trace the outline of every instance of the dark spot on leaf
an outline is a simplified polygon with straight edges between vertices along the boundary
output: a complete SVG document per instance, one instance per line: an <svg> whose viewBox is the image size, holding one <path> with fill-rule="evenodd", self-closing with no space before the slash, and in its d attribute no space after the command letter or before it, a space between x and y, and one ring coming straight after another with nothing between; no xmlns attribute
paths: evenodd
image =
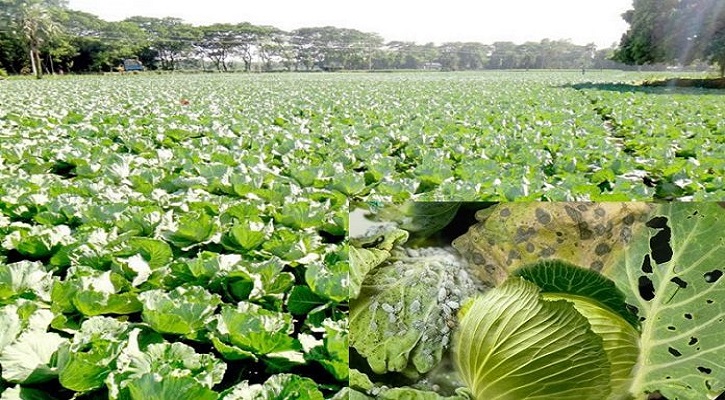
<svg viewBox="0 0 725 400"><path fill-rule="evenodd" d="M606 225L602 224L597 224L594 228L594 233L598 236L603 236L608 232L610 232L613 227L613 226L610 221L610 223Z"/></svg>
<svg viewBox="0 0 725 400"><path fill-rule="evenodd" d="M624 220L622 220L624 224L629 226L633 224L635 220L635 218L634 214L629 214L622 219Z"/></svg>
<svg viewBox="0 0 725 400"><path fill-rule="evenodd" d="M474 252L472 255L472 260L474 264L476 264L480 265L484 264L486 260L482 254L478 252Z"/></svg>
<svg viewBox="0 0 725 400"><path fill-rule="evenodd" d="M509 208L504 208L500 211L500 215L505 218L511 215L511 212Z"/></svg>
<svg viewBox="0 0 725 400"><path fill-rule="evenodd" d="M592 238L593 237L593 233L589 228L588 224L586 222L582 221L583 222L579 222L577 226L579 230L580 235L580 239L584 240L588 240Z"/></svg>
<svg viewBox="0 0 725 400"><path fill-rule="evenodd" d="M535 245L529 242L528 242L526 246L526 248L527 252L532 253L535 251Z"/></svg>
<svg viewBox="0 0 725 400"><path fill-rule="evenodd" d="M684 313L684 318L689 319L687 320L692 320L693 318L692 314L688 313L686 313L685 315Z"/></svg>
<svg viewBox="0 0 725 400"><path fill-rule="evenodd" d="M603 217L606 215L606 211L600 207L599 207L595 209L595 215L599 217Z"/></svg>
<svg viewBox="0 0 725 400"><path fill-rule="evenodd" d="M707 299L706 302L708 304L712 304L715 302L711 299Z"/></svg>
<svg viewBox="0 0 725 400"><path fill-rule="evenodd" d="M603 269L604 265L605 264L601 261L593 261L590 266L592 270L599 272Z"/></svg>
<svg viewBox="0 0 725 400"><path fill-rule="evenodd" d="M624 226L621 231L620 234L620 239L625 243L629 243L629 242L632 238L632 232L630 227L626 226Z"/></svg>
<svg viewBox="0 0 725 400"><path fill-rule="evenodd" d="M675 277L671 279L671 283L672 282L678 285L681 289L687 288L688 284L687 282L678 277Z"/></svg>
<svg viewBox="0 0 725 400"><path fill-rule="evenodd" d="M508 256L508 260L511 261L519 259L521 259L521 257L520 253L516 250L510 250Z"/></svg>
<svg viewBox="0 0 725 400"><path fill-rule="evenodd" d="M644 300L649 301L653 299L655 295L654 286L652 280L645 276L640 276L638 283L639 283L639 294Z"/></svg>
<svg viewBox="0 0 725 400"><path fill-rule="evenodd" d="M610 246L608 244L604 243L600 243L595 249L595 253L600 256L604 255L610 252L611 250Z"/></svg>
<svg viewBox="0 0 725 400"><path fill-rule="evenodd" d="M522 227L518 227L517 230L515 238L515 242L517 243L521 243L527 241L531 238L536 235L536 231L537 230L532 227L526 228Z"/></svg>
<svg viewBox="0 0 725 400"><path fill-rule="evenodd" d="M556 232L556 235L559 237L563 236L563 233L561 232Z"/></svg>
<svg viewBox="0 0 725 400"><path fill-rule="evenodd" d="M648 254L644 256L642 267L642 271L646 273L651 273L653 272L652 268L651 261L649 254Z"/></svg>
<svg viewBox="0 0 725 400"><path fill-rule="evenodd" d="M695 337L691 337L689 343L687 344L691 346L696 344L698 343L698 339Z"/></svg>
<svg viewBox="0 0 725 400"><path fill-rule="evenodd" d="M484 268L489 274L493 274L496 270L496 267L492 264L488 264L484 266Z"/></svg>
<svg viewBox="0 0 725 400"><path fill-rule="evenodd" d="M580 204L576 206L579 211L585 212L587 211L589 207L583 204Z"/></svg>
<svg viewBox="0 0 725 400"><path fill-rule="evenodd" d="M565 210L568 216L575 222L579 222L583 219L581 213L572 207L568 205L565 205Z"/></svg>
<svg viewBox="0 0 725 400"><path fill-rule="evenodd" d="M671 331L676 331L676 327L674 326L668 326L667 329Z"/></svg>
<svg viewBox="0 0 725 400"><path fill-rule="evenodd" d="M704 274L705 281L708 283L714 283L718 281L723 275L723 272L720 270L713 270L715 271L708 272Z"/></svg>
<svg viewBox="0 0 725 400"><path fill-rule="evenodd" d="M549 224L552 220L551 216L548 212L541 208L536 208L535 213L536 217L539 223L545 225Z"/></svg>
<svg viewBox="0 0 725 400"><path fill-rule="evenodd" d="M712 370L709 368L704 367L700 366L701 367L697 367L698 371L705 374L711 374Z"/></svg>
<svg viewBox="0 0 725 400"><path fill-rule="evenodd" d="M549 257L555 254L555 250L554 249L550 247L543 248L539 255L542 257Z"/></svg>
<svg viewBox="0 0 725 400"><path fill-rule="evenodd" d="M675 357L679 357L682 356L681 352L680 352L676 349L672 347L669 347L667 351Z"/></svg>

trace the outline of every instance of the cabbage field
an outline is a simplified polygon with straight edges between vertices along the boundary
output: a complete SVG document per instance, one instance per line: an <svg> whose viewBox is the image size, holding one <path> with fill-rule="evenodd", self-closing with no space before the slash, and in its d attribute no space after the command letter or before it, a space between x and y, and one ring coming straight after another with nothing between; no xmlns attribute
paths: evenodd
<svg viewBox="0 0 725 400"><path fill-rule="evenodd" d="M610 72L511 72L507 73L469 73L64 76L40 80L11 79L0 82L0 391L3 399L340 399L349 397L348 301L357 284L348 273L348 214L351 207L373 208L413 200L723 200L725 106L718 91L641 88L627 84L645 76Z"/></svg>
<svg viewBox="0 0 725 400"><path fill-rule="evenodd" d="M721 333L725 318L725 284L722 261L725 256L725 205L712 202L516 202L496 203L420 202L397 206L387 206L371 214L382 223L360 235L350 235L350 391L361 399L501 400L516 399L541 400L680 400L725 398L724 346Z"/></svg>

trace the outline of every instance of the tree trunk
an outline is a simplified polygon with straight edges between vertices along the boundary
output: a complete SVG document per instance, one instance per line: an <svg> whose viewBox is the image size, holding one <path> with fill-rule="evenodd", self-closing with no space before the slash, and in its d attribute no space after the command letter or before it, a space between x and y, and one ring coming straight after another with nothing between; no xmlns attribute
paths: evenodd
<svg viewBox="0 0 725 400"><path fill-rule="evenodd" d="M34 46L30 48L29 56L30 54L31 67L33 75L38 79L40 79L42 73L38 55L37 54Z"/></svg>
<svg viewBox="0 0 725 400"><path fill-rule="evenodd" d="M41 79L43 74L42 67L42 63L39 50L36 47L35 52L35 60L37 71L36 77L37 79Z"/></svg>
<svg viewBox="0 0 725 400"><path fill-rule="evenodd" d="M35 60L34 54L32 48L29 53L31 64L32 73L35 77L37 74Z"/></svg>

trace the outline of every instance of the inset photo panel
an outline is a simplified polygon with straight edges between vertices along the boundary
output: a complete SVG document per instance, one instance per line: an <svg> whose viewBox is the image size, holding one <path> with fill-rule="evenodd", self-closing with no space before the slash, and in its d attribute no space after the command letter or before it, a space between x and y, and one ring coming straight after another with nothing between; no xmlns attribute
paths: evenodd
<svg viewBox="0 0 725 400"><path fill-rule="evenodd" d="M718 398L725 390L723 375L725 311L725 205L716 203L574 202L533 203L413 202L401 205L379 205L350 212L350 389L358 398L533 399L673 399Z"/></svg>

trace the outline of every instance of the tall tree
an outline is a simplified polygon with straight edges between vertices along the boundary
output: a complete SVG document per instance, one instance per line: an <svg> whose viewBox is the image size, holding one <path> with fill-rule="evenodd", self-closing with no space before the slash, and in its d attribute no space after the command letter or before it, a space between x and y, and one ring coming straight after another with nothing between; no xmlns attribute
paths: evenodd
<svg viewBox="0 0 725 400"><path fill-rule="evenodd" d="M60 33L59 25L53 20L51 12L52 8L60 8L66 5L66 1L56 0L0 0L0 21L23 39L33 73L38 79L42 77L41 48L45 43Z"/></svg>
<svg viewBox="0 0 725 400"><path fill-rule="evenodd" d="M272 71L272 65L275 60L282 63L287 70L292 64L288 61L293 57L291 45L289 43L289 34L277 28L270 26L262 26L260 29L260 35L258 39L257 50L259 57L262 62L262 66L265 71Z"/></svg>
<svg viewBox="0 0 725 400"><path fill-rule="evenodd" d="M207 26L201 27L201 37L194 45L200 55L204 58L209 58L219 72L226 72L230 69L227 63L228 58L233 55L237 44L236 37L236 29L234 25L230 24L215 24Z"/></svg>
<svg viewBox="0 0 725 400"><path fill-rule="evenodd" d="M725 1L721 0L634 0L633 9L623 14L624 20L630 24L630 28L622 37L619 48L615 54L616 60L630 64L671 63L688 64L695 60L707 60L720 66L721 75L725 75Z"/></svg>
<svg viewBox="0 0 725 400"><path fill-rule="evenodd" d="M168 70L173 70L177 69L177 64L179 60L187 55L193 48L193 44L201 37L201 31L190 24L185 23L182 19L169 17L163 18L154 18L148 17L136 16L124 20L129 23L134 24L146 35L145 39L148 43L149 50L148 54L158 59L161 64L161 69Z"/></svg>

